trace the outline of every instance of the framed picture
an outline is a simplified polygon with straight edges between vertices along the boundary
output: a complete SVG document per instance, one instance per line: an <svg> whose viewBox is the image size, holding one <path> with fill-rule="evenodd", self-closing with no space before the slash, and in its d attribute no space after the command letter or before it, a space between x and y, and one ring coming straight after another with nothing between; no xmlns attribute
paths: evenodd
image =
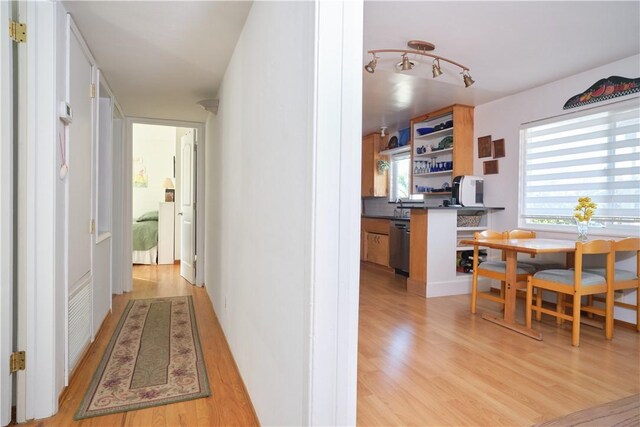
<svg viewBox="0 0 640 427"><path fill-rule="evenodd" d="M498 160L491 160L489 161L484 161L483 168L484 175L497 174L498 174Z"/></svg>
<svg viewBox="0 0 640 427"><path fill-rule="evenodd" d="M481 158L491 157L492 153L492 138L489 134L488 136L478 137L478 157Z"/></svg>
<svg viewBox="0 0 640 427"><path fill-rule="evenodd" d="M500 139L493 141L493 159L505 157L505 143L504 139Z"/></svg>

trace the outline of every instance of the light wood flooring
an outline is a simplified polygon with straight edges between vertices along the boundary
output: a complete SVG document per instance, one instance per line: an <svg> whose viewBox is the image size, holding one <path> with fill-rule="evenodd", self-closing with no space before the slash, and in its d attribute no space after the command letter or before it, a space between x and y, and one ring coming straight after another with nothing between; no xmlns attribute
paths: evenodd
<svg viewBox="0 0 640 427"><path fill-rule="evenodd" d="M557 328L554 320L545 316L542 323L534 322L534 327L543 332L543 341L539 342L481 319L480 314L471 315L469 309L470 296L466 295L425 299L405 293L405 281L369 266L363 266L361 272L357 420L358 425L417 425L528 426L636 394L640 392L640 334L617 326L613 341L605 341L602 330L583 325L580 348L572 347L570 323ZM479 313L492 311L498 314L498 306L489 301L479 300ZM518 301L518 320L524 321L524 301Z"/></svg>
<svg viewBox="0 0 640 427"><path fill-rule="evenodd" d="M364 265L361 275L357 425L474 425L498 426L531 425L640 393L640 334L616 327L614 341L604 341L602 329L582 327L581 347L571 347L569 325L559 328L549 319L533 324L543 332L544 340L539 342L492 324L469 312L469 295L426 299L406 293L404 280ZM113 312L107 319L88 356L79 368L61 403L60 411L56 416L31 424L39 426L148 426L181 425L185 426L258 425L257 420L205 290L191 286L181 279L176 266L135 266L133 292L114 298ZM136 411L93 418L76 423L72 419L128 299L192 294L212 393L211 397ZM497 306L488 301L479 300L479 312L496 311Z"/></svg>
<svg viewBox="0 0 640 427"><path fill-rule="evenodd" d="M113 313L108 316L83 363L79 367L63 397L58 414L53 417L37 421L31 425L42 426L67 426L71 425L86 426L224 426L239 425L246 426L259 424L248 395L245 389L205 289L192 286L179 276L179 266L134 266L133 272L134 278L133 291L113 298ZM193 295L197 322L210 385L212 393L210 397L134 411L91 418L77 422L73 421L73 417L88 387L92 377L128 300L136 298L148 298L180 295Z"/></svg>

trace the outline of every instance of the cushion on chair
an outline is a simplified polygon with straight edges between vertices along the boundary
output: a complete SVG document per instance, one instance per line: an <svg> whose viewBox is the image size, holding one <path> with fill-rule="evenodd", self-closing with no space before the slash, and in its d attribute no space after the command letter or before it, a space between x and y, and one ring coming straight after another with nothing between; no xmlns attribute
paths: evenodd
<svg viewBox="0 0 640 427"><path fill-rule="evenodd" d="M619 269L615 269L615 280L621 280L621 281L637 279L638 277L636 274L630 271L626 270ZM583 270L583 271L605 277L606 275L606 268L589 268Z"/></svg>
<svg viewBox="0 0 640 427"><path fill-rule="evenodd" d="M504 273L506 270L506 261L487 261L479 264L479 269L483 269L492 271L500 273ZM536 272L536 268L528 263L517 262L517 274L533 274Z"/></svg>
<svg viewBox="0 0 640 427"><path fill-rule="evenodd" d="M533 277L537 279L572 285L574 284L574 270L554 269L549 270L545 270L535 273ZM599 275L583 271L582 274L582 285L587 286L602 285L607 283L604 277Z"/></svg>
<svg viewBox="0 0 640 427"><path fill-rule="evenodd" d="M536 262L530 261L532 262L528 262L528 263L536 268L536 271L541 271L551 269L564 269L564 265L563 265L559 263L547 262Z"/></svg>

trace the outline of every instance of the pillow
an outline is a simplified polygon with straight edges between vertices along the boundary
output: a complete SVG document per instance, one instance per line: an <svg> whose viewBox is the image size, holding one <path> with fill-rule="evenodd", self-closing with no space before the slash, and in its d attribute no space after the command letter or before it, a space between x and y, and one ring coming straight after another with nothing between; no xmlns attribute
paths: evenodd
<svg viewBox="0 0 640 427"><path fill-rule="evenodd" d="M158 217L159 217L158 211L149 211L138 217L136 221L138 222L153 221L158 221Z"/></svg>

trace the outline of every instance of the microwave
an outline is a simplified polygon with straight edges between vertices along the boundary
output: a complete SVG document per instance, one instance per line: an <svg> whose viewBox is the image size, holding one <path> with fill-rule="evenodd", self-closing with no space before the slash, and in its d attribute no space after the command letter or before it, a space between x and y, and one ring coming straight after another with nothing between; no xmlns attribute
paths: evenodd
<svg viewBox="0 0 640 427"><path fill-rule="evenodd" d="M475 176L466 175L464 176L457 176L453 179L452 192L452 200L454 204L464 206L479 207L484 206L483 198L484 192L484 183L483 178Z"/></svg>

